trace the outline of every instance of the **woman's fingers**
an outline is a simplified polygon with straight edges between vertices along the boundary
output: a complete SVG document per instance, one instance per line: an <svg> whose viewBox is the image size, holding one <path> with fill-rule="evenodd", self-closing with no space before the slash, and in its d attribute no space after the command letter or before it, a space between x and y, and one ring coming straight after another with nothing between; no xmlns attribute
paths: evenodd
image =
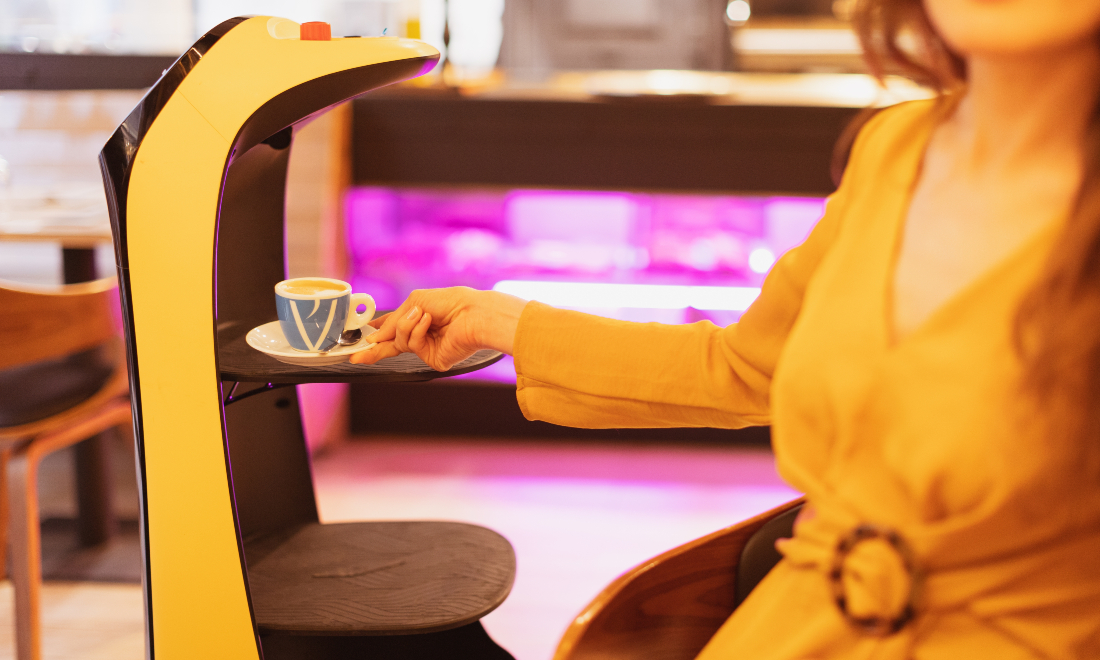
<svg viewBox="0 0 1100 660"><path fill-rule="evenodd" d="M395 313L391 312L373 319L366 325L375 330L369 333L364 327L365 338L371 346L350 356L350 362L354 364L373 364L382 359L395 356L400 353L393 341L395 320Z"/></svg>
<svg viewBox="0 0 1100 660"><path fill-rule="evenodd" d="M383 324L393 313L388 313L381 316L371 319L366 325L376 330L380 328Z"/></svg>
<svg viewBox="0 0 1100 660"><path fill-rule="evenodd" d="M356 353L351 356L350 361L355 364L373 364L382 359L395 356L401 353L411 351L409 343L413 332L417 327L425 315L419 307L415 305L405 311L400 309L381 318L380 327L373 333L366 336L367 341L373 343L373 347ZM421 340L424 333L420 333Z"/></svg>
<svg viewBox="0 0 1100 660"><path fill-rule="evenodd" d="M427 333L431 325L431 315L427 313L423 313L418 320L416 324L412 329L408 338L408 348L419 357L427 362L426 358L429 352L430 347L427 337Z"/></svg>
<svg viewBox="0 0 1100 660"><path fill-rule="evenodd" d="M437 371L446 371L450 369L452 364L444 361L441 349L437 339L433 340L428 334L432 324L432 316L428 313L424 313L410 334L408 342L411 350L426 363Z"/></svg>
<svg viewBox="0 0 1100 660"><path fill-rule="evenodd" d="M424 314L419 306L412 306L396 323L394 327L395 336L394 342L400 351L405 352L410 350L409 341L412 332L419 322Z"/></svg>
<svg viewBox="0 0 1100 660"><path fill-rule="evenodd" d="M412 302L413 298L409 297L397 309L369 322L372 327L376 328L375 332L371 333L366 336L367 341L372 342L378 342L391 341L395 339L397 326L400 321L409 313L411 309L418 306Z"/></svg>
<svg viewBox="0 0 1100 660"><path fill-rule="evenodd" d="M431 325L432 319L431 315L414 308L400 321L395 325L396 335L395 340L376 344L367 349L353 354L349 360L354 364L374 364L380 360L398 355L404 352L413 352L426 362L430 363L432 347L428 335ZM432 366L438 369L438 364Z"/></svg>
<svg viewBox="0 0 1100 660"><path fill-rule="evenodd" d="M351 355L350 362L354 364L374 364L380 360L400 354L400 352L394 344L394 342L384 342L386 343L375 344L364 350L358 352Z"/></svg>
<svg viewBox="0 0 1100 660"><path fill-rule="evenodd" d="M409 344L412 351L426 363L434 369L441 372L450 370L456 362L467 356L457 356L452 350L445 350L444 343L439 335L429 336L433 320L431 314L425 312L419 322L410 335Z"/></svg>

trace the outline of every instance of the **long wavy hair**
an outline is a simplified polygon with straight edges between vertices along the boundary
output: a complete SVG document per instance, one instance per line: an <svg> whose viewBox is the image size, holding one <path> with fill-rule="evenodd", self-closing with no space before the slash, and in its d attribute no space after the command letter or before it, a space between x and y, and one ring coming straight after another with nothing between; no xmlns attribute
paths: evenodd
<svg viewBox="0 0 1100 660"><path fill-rule="evenodd" d="M1100 113L1095 107L1087 137L1085 173L1067 224L1055 244L1040 277L1020 303L1014 330L1016 349L1023 365L1021 388L1034 399L1050 432L1074 442L1083 449L1100 441ZM948 47L930 21L921 0L857 0L852 11L852 23L862 43L869 70L880 79L889 70L898 70L943 94L963 87L967 74L965 61ZM853 140L860 125L870 115L859 116L841 142Z"/></svg>

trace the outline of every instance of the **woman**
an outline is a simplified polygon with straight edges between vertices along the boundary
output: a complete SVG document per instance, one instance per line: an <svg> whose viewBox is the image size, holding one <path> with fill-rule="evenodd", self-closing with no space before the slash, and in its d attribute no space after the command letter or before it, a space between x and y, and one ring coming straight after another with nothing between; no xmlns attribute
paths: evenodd
<svg viewBox="0 0 1100 660"><path fill-rule="evenodd" d="M441 370L483 347L515 355L520 405L528 418L582 427L708 426L729 428L771 423L779 472L809 503L782 549L784 559L703 650L699 658L1100 658L1100 209L1100 1L1088 0L868 0L857 8L857 22L874 66L888 59L926 77L943 93L934 101L903 104L875 115L858 134L841 184L809 239L779 260L755 303L734 326L633 324L596 318L494 293L459 289L414 292L398 311L376 322L375 347L352 358L361 364L410 350ZM910 57L895 44L905 28L916 36L920 54Z"/></svg>

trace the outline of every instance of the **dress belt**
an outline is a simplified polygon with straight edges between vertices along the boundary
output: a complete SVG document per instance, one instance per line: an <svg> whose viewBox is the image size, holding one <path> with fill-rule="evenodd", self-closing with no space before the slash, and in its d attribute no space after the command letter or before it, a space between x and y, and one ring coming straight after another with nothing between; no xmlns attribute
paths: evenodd
<svg viewBox="0 0 1100 660"><path fill-rule="evenodd" d="M980 618L988 619L1043 607L1089 599L1100 602L1100 533L1081 534L1046 545L967 564L929 570L929 559L914 551L903 529L866 525L832 507L823 507L796 523L794 538L780 541L776 546L794 567L817 569L831 582L843 616L858 629L868 634L889 635L905 627L914 615L963 609Z"/></svg>

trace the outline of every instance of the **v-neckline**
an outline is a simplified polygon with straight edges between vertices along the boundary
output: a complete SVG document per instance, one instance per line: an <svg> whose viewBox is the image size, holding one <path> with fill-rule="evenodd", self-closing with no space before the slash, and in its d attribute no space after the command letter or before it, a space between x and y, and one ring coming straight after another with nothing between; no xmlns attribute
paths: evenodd
<svg viewBox="0 0 1100 660"><path fill-rule="evenodd" d="M901 206L892 227L891 250L886 266L880 318L883 324L883 336L887 351L893 352L906 345L940 323L940 319L973 296L997 276L1027 254L1060 223L1054 222L1047 223L1017 246L967 282L938 305L907 333L899 338L896 320L896 277L905 231L908 225L909 210L922 172L927 151L933 136L943 120L957 107L958 100L943 99L943 105L936 105L922 128L923 132L916 147L920 153L906 173L908 179Z"/></svg>

